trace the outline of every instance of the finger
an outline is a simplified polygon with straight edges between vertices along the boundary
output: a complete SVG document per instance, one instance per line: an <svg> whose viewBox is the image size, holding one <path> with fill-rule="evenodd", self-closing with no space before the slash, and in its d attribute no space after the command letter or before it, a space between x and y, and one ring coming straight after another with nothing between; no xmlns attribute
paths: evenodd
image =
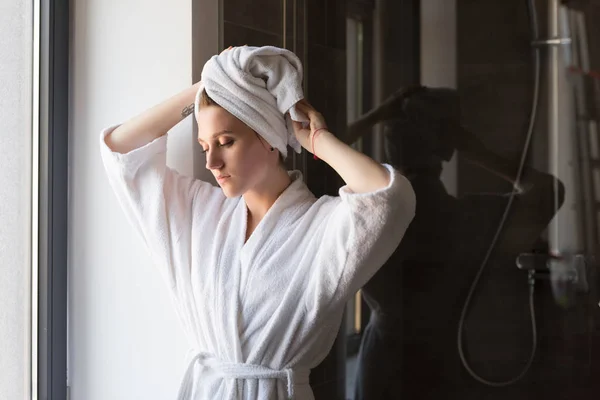
<svg viewBox="0 0 600 400"><path fill-rule="evenodd" d="M321 114L316 110L313 108L309 108L311 107L307 108L306 112L308 116L311 121L321 120L322 118Z"/></svg>
<svg viewBox="0 0 600 400"><path fill-rule="evenodd" d="M302 112L306 114L310 117L311 115L312 112L313 114L316 110L311 106L304 100L302 100L297 103L297 105L298 109Z"/></svg>
<svg viewBox="0 0 600 400"><path fill-rule="evenodd" d="M325 128L326 124L324 120L322 115L315 109L304 99L297 103L297 108L302 112L307 115L310 121L310 127L311 131L321 128Z"/></svg>
<svg viewBox="0 0 600 400"><path fill-rule="evenodd" d="M304 107L308 109L314 109L314 107L309 103L307 99L303 98L305 99L300 100L300 102L299 103Z"/></svg>
<svg viewBox="0 0 600 400"><path fill-rule="evenodd" d="M301 111L304 111L306 108L305 103L304 105L303 100L301 100L296 103L296 107Z"/></svg>
<svg viewBox="0 0 600 400"><path fill-rule="evenodd" d="M296 107L297 110L303 114L307 116L308 116L308 110L304 107L303 107L299 104L297 104Z"/></svg>

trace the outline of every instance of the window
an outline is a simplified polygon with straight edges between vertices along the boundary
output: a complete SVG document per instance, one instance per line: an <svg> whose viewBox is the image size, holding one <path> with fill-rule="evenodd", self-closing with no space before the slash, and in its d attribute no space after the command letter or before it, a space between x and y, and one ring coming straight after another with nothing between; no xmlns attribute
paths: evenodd
<svg viewBox="0 0 600 400"><path fill-rule="evenodd" d="M3 3L0 15L0 82L0 119L1 123L0 150L0 398L13 399L67 399L66 364L66 270L67 150L68 38L68 2L64 0L55 1L41 0L32 1L15 0Z"/></svg>

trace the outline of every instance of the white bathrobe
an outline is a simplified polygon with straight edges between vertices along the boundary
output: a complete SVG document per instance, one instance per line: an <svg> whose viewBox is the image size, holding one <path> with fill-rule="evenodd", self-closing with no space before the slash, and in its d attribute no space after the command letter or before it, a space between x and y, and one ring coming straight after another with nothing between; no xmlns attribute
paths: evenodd
<svg viewBox="0 0 600 400"><path fill-rule="evenodd" d="M339 329L346 301L379 269L396 248L415 213L415 196L409 181L386 164L391 177L389 186L373 193L353 194L346 185L340 189L339 196L314 197L303 181L299 171L289 172L294 182L280 195L245 244L247 206L242 197L227 199L221 189L209 183L183 176L166 166L167 135L127 154L112 153L103 139L113 128L102 131L100 143L102 157L110 183L127 216L141 235L167 284L191 346L188 370L183 378L178 398L182 400L245 399L314 399L308 380L310 369L316 367L330 351Z"/></svg>

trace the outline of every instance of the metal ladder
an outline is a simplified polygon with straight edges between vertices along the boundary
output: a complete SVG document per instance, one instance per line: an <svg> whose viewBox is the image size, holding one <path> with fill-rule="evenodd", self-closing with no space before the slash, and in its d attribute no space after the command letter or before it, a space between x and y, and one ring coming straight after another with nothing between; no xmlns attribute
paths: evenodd
<svg viewBox="0 0 600 400"><path fill-rule="evenodd" d="M590 353L588 363L588 373L592 376L596 375L599 369L598 363L593 361L598 358L597 340L600 329L596 316L600 299L599 291L600 285L599 263L600 245L600 133L598 127L600 123L600 58L599 48L592 48L590 53L588 42L589 32L586 25L586 17L582 11L569 10L569 23L573 40L571 57L570 76L573 80L575 107L575 115L577 123L575 134L577 144L579 167L581 210L582 225L584 229L584 246L587 268L587 278L590 283L589 287L587 328Z"/></svg>
<svg viewBox="0 0 600 400"><path fill-rule="evenodd" d="M600 74L592 71L591 66L585 15L581 12L577 11L569 11L569 23L571 27L572 43L572 64L569 68L573 80L576 120L577 121L576 132L580 179L580 192L582 208L581 214L585 240L585 252L594 264L598 257L598 250L600 243L600 134L598 127L600 112Z"/></svg>

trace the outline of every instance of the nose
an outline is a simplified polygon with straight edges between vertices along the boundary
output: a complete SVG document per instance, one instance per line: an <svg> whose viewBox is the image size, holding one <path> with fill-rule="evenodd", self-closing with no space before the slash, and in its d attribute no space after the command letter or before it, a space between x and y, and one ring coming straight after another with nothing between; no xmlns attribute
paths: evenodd
<svg viewBox="0 0 600 400"><path fill-rule="evenodd" d="M210 170L217 170L222 168L223 166L223 160L219 153L219 151L216 151L212 149L210 149L210 150L206 152L206 168Z"/></svg>

